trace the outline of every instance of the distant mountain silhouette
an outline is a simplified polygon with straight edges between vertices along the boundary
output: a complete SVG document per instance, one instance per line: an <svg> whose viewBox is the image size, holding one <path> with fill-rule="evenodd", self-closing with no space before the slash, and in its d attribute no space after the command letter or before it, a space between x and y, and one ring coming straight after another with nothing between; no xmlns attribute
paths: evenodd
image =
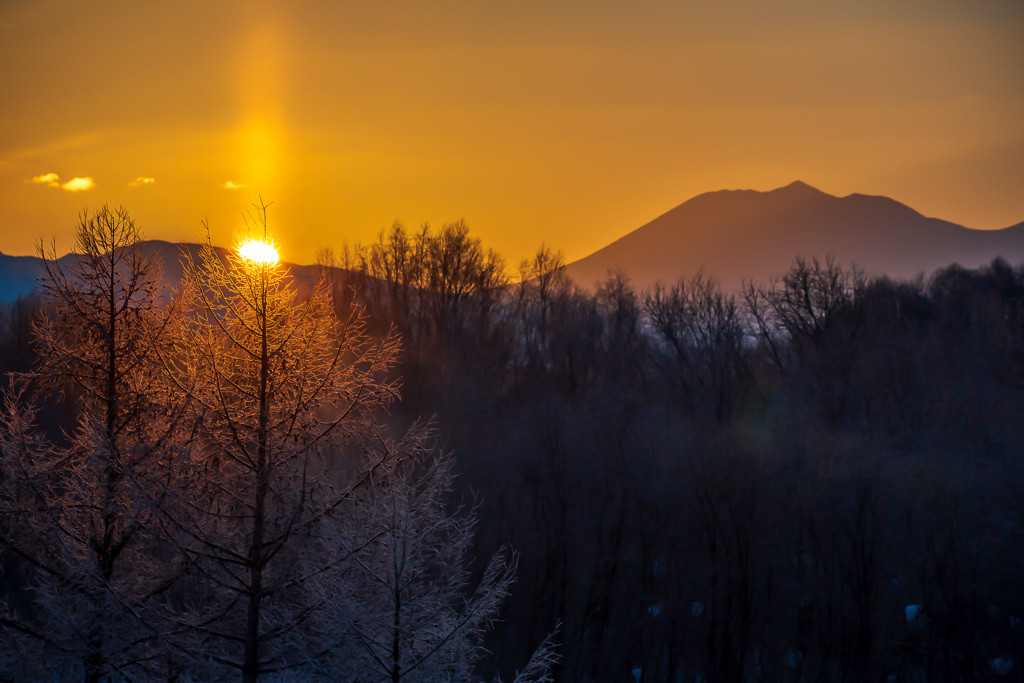
<svg viewBox="0 0 1024 683"><path fill-rule="evenodd" d="M773 191L725 190L698 195L587 257L568 265L568 271L575 281L588 288L607 277L609 269L622 269L637 288L649 287L659 279L670 284L703 268L728 290L740 289L744 280L763 281L786 272L797 255L824 257L832 253L844 267L854 262L870 275L886 274L898 278L910 278L955 263L974 268L1000 255L1013 264L1024 263L1024 222L1001 230L973 230L950 222L927 217L888 197L855 194L836 198L799 181ZM37 257L0 255L0 301L10 301L33 292L42 265ZM199 245L150 240L144 244L162 260L168 293L181 281L183 247L198 255ZM319 274L319 266L286 264L303 289L313 286Z"/></svg>
<svg viewBox="0 0 1024 683"><path fill-rule="evenodd" d="M7 302L31 295L35 291L37 278L42 274L42 263L39 258L32 256L10 256L0 253L0 301ZM201 245L193 243L174 243L158 240L149 240L142 243L143 250L159 259L163 268L163 294L169 296L178 290L183 276L183 261L187 252L198 260ZM310 291L318 280L320 273L320 265L300 265L285 263L301 291ZM64 263L76 257L69 253L58 260ZM228 251L220 247L214 247L222 255Z"/></svg>
<svg viewBox="0 0 1024 683"><path fill-rule="evenodd" d="M40 261L36 257L28 256L11 256L0 253L0 301L7 302L30 294L34 291L37 277L41 269Z"/></svg>
<svg viewBox="0 0 1024 683"><path fill-rule="evenodd" d="M786 272L797 255L824 257L832 253L844 267L854 262L869 275L885 274L899 278L910 278L953 263L975 268L1000 255L1013 264L1024 262L1024 223L1000 230L974 230L949 222L925 216L888 197L854 194L844 197L831 196L799 181L773 191L729 190L700 194L596 252L568 266L568 272L577 283L589 287L606 278L609 268L621 269L638 289L650 286L660 279L669 284L694 274L701 268L718 279L726 290L739 290L744 280L763 281Z"/></svg>

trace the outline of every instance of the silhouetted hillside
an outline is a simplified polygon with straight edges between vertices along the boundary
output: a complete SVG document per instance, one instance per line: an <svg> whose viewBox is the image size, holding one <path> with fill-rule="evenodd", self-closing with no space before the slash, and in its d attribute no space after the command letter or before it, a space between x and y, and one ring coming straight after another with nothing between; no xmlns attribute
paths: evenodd
<svg viewBox="0 0 1024 683"><path fill-rule="evenodd" d="M0 301L9 302L28 295L34 291L37 279L42 270L41 260L34 256L12 256L0 254ZM201 245L194 243L175 243L159 240L148 240L142 243L144 251L156 257L163 267L163 280L166 294L178 290L183 276L183 260L187 251L197 258ZM313 286L319 277L320 266L289 264L285 263L291 273L297 280L300 290L307 290ZM70 253L61 257L60 262L74 257ZM223 254L228 251L221 247L215 247L219 253Z"/></svg>
<svg viewBox="0 0 1024 683"><path fill-rule="evenodd" d="M21 296L25 296L31 293L35 287L35 279L40 269L40 263L37 258L29 256L11 256L0 253L0 301L12 301Z"/></svg>
<svg viewBox="0 0 1024 683"><path fill-rule="evenodd" d="M670 283L693 274L701 268L718 279L726 290L737 290L745 278L760 281L785 273L797 253L808 257L834 254L840 263L854 262L871 275L885 274L899 278L913 277L953 263L975 268L1001 255L1013 264L1024 260L1024 223L996 231L973 230L950 222L924 216L909 207L887 197L853 194L846 197L834 197L799 181L772 191L726 190L699 195L587 257L567 266L569 274L579 283L588 287L605 278L609 268L621 268L640 289L660 279Z"/></svg>
<svg viewBox="0 0 1024 683"><path fill-rule="evenodd" d="M725 190L699 195L566 268L568 273L579 284L590 287L607 276L609 269L622 269L638 289L649 287L659 279L669 283L692 275L702 268L720 281L726 291L738 290L745 279L759 282L785 273L795 255L823 257L833 253L841 264L855 263L869 274L908 278L954 263L975 268L1000 256L1012 263L1024 262L1024 222L1001 230L973 230L951 222L929 218L890 198L857 194L836 198L799 181L773 191ZM0 255L0 301L11 301L32 291L40 266L38 258ZM174 287L181 279L182 244L151 240L144 243L162 258L167 283ZM303 285L309 287L319 275L319 266L287 264Z"/></svg>

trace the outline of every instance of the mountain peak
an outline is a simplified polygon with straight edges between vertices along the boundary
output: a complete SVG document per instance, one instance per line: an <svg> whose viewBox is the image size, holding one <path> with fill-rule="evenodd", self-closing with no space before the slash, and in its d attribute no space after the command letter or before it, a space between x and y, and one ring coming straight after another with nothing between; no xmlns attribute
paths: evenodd
<svg viewBox="0 0 1024 683"><path fill-rule="evenodd" d="M795 195L800 194L798 195L832 196L800 180L796 180L791 183L770 192L775 193Z"/></svg>
<svg viewBox="0 0 1024 683"><path fill-rule="evenodd" d="M803 181L799 180L794 180L794 181L780 189L806 188L811 189L816 189L811 186Z"/></svg>
<svg viewBox="0 0 1024 683"><path fill-rule="evenodd" d="M1024 260L1024 232L1013 229L997 231L979 231L925 216L889 197L853 194L838 198L799 180L767 192L751 190L726 190L698 195L587 257L568 266L570 276L587 288L605 277L610 268L622 270L641 288L692 276L701 269L718 279L727 291L737 291L745 280L763 281L786 273L796 256L821 257L832 255L844 266L854 262L870 275L881 274L906 278L957 262L968 267L977 267L999 255L1015 263Z"/></svg>

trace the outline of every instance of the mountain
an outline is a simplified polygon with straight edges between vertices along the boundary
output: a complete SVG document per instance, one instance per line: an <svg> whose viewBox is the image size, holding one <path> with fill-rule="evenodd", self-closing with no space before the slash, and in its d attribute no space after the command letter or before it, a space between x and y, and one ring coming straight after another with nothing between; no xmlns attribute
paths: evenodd
<svg viewBox="0 0 1024 683"><path fill-rule="evenodd" d="M42 274L42 261L36 256L11 256L0 253L0 301L9 302L21 297L26 297L34 292L37 278ZM164 271L163 280L166 286L176 287L182 276L181 259L183 255L182 245L158 240L150 240L142 243L144 251L156 257L162 263ZM66 265L75 257L70 253L57 259L61 264ZM200 245L186 244L187 248L196 256Z"/></svg>
<svg viewBox="0 0 1024 683"><path fill-rule="evenodd" d="M853 194L842 198L830 195L799 181L773 191L725 190L698 195L587 257L568 265L568 271L575 281L588 287L607 277L609 269L622 269L639 289L651 286L659 279L669 283L694 274L702 267L728 290L740 289L744 280L762 281L786 273L796 255L824 257L832 253L843 266L855 263L870 275L886 274L898 278L910 278L953 263L975 268L1000 255L1013 264L1024 263L1024 222L1001 230L973 230L950 222L927 217L888 197ZM11 301L32 292L41 267L38 258L0 255L0 301ZM182 244L153 240L143 244L163 261L167 287L176 289L181 277ZM302 287L311 287L320 272L318 266L287 265ZM188 244L183 246L197 255L199 245Z"/></svg>
<svg viewBox="0 0 1024 683"><path fill-rule="evenodd" d="M949 222L924 216L909 207L887 197L852 194L843 198L829 195L799 181L773 191L726 190L698 195L596 252L567 266L574 281L588 287L607 277L608 269L621 269L638 289L650 286L660 279L668 284L693 275L701 268L718 279L726 290L739 290L744 280L763 281L786 272L797 255L824 257L832 253L844 267L854 262L869 275L883 274L907 279L953 263L974 268L1000 256L1015 264L1024 262L1024 223L1000 230L974 230Z"/></svg>
<svg viewBox="0 0 1024 683"><path fill-rule="evenodd" d="M0 301L7 302L31 294L35 287L35 280L41 269L40 261L36 257L26 256L11 256L0 253Z"/></svg>
<svg viewBox="0 0 1024 683"><path fill-rule="evenodd" d="M0 302L10 302L22 297L27 297L35 291L36 281L42 272L42 263L39 258L32 256L11 256L0 253ZM149 240L141 243L143 250L161 262L163 269L163 294L169 295L179 289L183 274L183 260L187 251L198 261L201 245L192 243L174 243L158 240ZM318 280L320 272L320 265L300 265L284 263L296 281L300 290L310 290ZM74 258L72 253L57 259L63 264ZM228 250L218 247L214 248L223 255Z"/></svg>

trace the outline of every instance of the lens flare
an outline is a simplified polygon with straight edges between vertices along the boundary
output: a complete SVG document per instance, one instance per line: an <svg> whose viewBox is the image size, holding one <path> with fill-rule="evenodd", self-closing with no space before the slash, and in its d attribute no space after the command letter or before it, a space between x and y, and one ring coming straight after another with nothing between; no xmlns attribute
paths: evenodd
<svg viewBox="0 0 1024 683"><path fill-rule="evenodd" d="M276 264L279 260L278 253L272 244L254 239L249 239L242 243L239 248L239 253L242 258L248 261L259 264L268 265Z"/></svg>

